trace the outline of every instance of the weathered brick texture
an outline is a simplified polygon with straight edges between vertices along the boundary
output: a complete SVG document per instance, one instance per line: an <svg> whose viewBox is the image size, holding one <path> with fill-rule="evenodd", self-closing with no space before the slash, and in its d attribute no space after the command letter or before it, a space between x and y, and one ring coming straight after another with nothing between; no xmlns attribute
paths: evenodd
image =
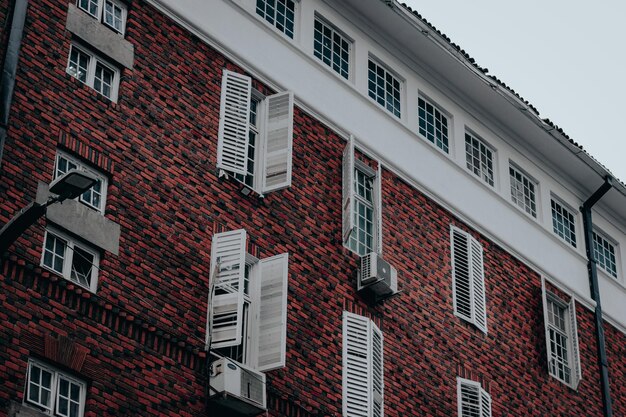
<svg viewBox="0 0 626 417"><path fill-rule="evenodd" d="M97 295L90 293L36 266L40 263L45 219L29 229L2 260L0 302L0 416L6 415L13 401L21 404L28 357L44 358L88 381L86 416L205 416L205 361L204 346L211 240L214 230L245 228L259 257L290 253L286 368L268 372L269 416L341 416L342 312L347 309L370 317L379 324L385 336L385 415L390 416L455 416L457 375L481 381L492 396L494 416L599 416L601 411L592 311L577 302L583 380L577 392L548 376L540 275L389 171L383 168L383 254L398 270L400 294L376 307L367 306L355 291L358 257L341 245L341 161L345 140L299 108L295 108L292 187L262 197L241 195L239 183L215 175L222 69L244 70L143 2L131 2L125 38L135 46L135 68L123 70L118 103L112 103L65 73L72 35L65 30L67 2L34 0L30 3L5 154L0 171L0 223L5 223L18 209L34 199L38 181L50 182L57 148L63 148L110 176L105 216L122 226L119 257L105 252L101 260ZM450 257L450 224L471 232L484 246L489 331L487 335L453 315ZM626 338L622 332L606 324L616 415L626 415ZM64 358L68 351L84 355L80 366ZM0 3L0 22L5 18L6 1ZM255 89L272 92L255 80Z"/></svg>

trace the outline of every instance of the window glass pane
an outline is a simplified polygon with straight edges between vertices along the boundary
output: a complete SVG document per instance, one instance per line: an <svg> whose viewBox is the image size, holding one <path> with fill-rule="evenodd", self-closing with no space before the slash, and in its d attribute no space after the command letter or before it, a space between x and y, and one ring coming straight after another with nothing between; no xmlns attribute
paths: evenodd
<svg viewBox="0 0 626 417"><path fill-rule="evenodd" d="M94 89L106 97L111 99L113 80L114 82L114 72L110 69L99 62L96 65L94 81Z"/></svg>
<svg viewBox="0 0 626 417"><path fill-rule="evenodd" d="M466 165L469 170L489 185L494 186L493 161L493 151L479 139L467 133L465 134L466 156Z"/></svg>
<svg viewBox="0 0 626 417"><path fill-rule="evenodd" d="M442 112L422 98L420 97L418 100L419 133L433 143L440 149L447 153L449 149L448 140L448 119Z"/></svg>
<svg viewBox="0 0 626 417"><path fill-rule="evenodd" d="M103 19L104 23L108 25L120 33L123 32L123 23L122 18L123 12L121 7L110 0L105 1L104 15Z"/></svg>
<svg viewBox="0 0 626 417"><path fill-rule="evenodd" d="M566 208L555 200L551 200L551 206L553 226L553 231L568 243L576 248L575 218L573 214Z"/></svg>
<svg viewBox="0 0 626 417"><path fill-rule="evenodd" d="M349 79L349 53L350 43L338 32L333 28L318 18L316 18L314 26L314 55L340 75L346 79Z"/></svg>
<svg viewBox="0 0 626 417"><path fill-rule="evenodd" d="M257 0L256 5L256 13L279 30L292 39L294 35L295 17L295 4L293 0Z"/></svg>
<svg viewBox="0 0 626 417"><path fill-rule="evenodd" d="M46 241L44 247L43 264L48 267L61 274L63 273L63 264L65 255L66 243L54 235L49 232L46 237Z"/></svg>
<svg viewBox="0 0 626 417"><path fill-rule="evenodd" d="M75 282L85 287L90 288L91 284L92 271L93 269L94 255L76 246L75 245L72 260L71 272L70 279Z"/></svg>
<svg viewBox="0 0 626 417"><path fill-rule="evenodd" d="M535 183L524 174L515 168L510 166L510 176L511 196L512 202L532 216L536 217L535 187Z"/></svg>
<svg viewBox="0 0 626 417"><path fill-rule="evenodd" d="M78 5L79 7L95 17L98 17L98 0L78 0Z"/></svg>
<svg viewBox="0 0 626 417"><path fill-rule="evenodd" d="M617 279L617 267L615 246L602 236L594 231L592 233L594 254L598 266L613 277Z"/></svg>
<svg viewBox="0 0 626 417"><path fill-rule="evenodd" d="M77 48L72 45L70 56L67 72L72 76L80 80L81 82L86 83L87 81L87 74L90 56L84 53Z"/></svg>

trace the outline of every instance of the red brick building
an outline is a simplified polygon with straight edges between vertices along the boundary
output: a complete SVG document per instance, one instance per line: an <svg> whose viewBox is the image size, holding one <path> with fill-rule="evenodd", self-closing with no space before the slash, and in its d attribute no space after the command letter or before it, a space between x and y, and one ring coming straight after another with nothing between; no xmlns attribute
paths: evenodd
<svg viewBox="0 0 626 417"><path fill-rule="evenodd" d="M486 72L418 15L394 1L249 0L171 1L78 0L69 2L0 0L4 74L1 93L3 129L0 175L0 223L4 224L30 202L45 203L51 196L47 185L73 168L91 174L98 182L79 198L54 204L2 254L0 269L0 416L163 416L236 415L236 409L276 416L597 416L604 415L593 297L589 290L582 206L609 173L513 92ZM614 180L611 189L593 208L592 243L602 302L612 416L626 415L626 221L624 185ZM22 33L20 12L26 4Z"/></svg>

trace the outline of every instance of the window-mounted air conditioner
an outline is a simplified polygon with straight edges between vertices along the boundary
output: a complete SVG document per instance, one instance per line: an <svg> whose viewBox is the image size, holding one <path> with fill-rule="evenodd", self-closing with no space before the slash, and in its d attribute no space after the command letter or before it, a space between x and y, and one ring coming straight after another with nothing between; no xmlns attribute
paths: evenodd
<svg viewBox="0 0 626 417"><path fill-rule="evenodd" d="M260 372L227 358L221 358L212 363L210 374L210 403L214 405L216 415L233 416L255 416L266 411L266 378L264 373Z"/></svg>
<svg viewBox="0 0 626 417"><path fill-rule="evenodd" d="M358 274L357 283L357 290L362 293L373 302L377 302L389 297L397 292L397 271L386 261L378 253L372 252L361 257L361 267Z"/></svg>

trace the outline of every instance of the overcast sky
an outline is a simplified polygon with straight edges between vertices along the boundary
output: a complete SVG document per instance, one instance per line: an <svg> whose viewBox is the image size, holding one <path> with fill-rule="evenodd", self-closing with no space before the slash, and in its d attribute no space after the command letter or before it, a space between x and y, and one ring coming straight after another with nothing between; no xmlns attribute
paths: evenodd
<svg viewBox="0 0 626 417"><path fill-rule="evenodd" d="M517 1L483 0L403 0L475 59L480 66L484 67L536 107L543 118L549 118L622 181L626 181L626 126L621 125L626 121L626 0L598 0L594 2L578 0L533 0Z"/></svg>

